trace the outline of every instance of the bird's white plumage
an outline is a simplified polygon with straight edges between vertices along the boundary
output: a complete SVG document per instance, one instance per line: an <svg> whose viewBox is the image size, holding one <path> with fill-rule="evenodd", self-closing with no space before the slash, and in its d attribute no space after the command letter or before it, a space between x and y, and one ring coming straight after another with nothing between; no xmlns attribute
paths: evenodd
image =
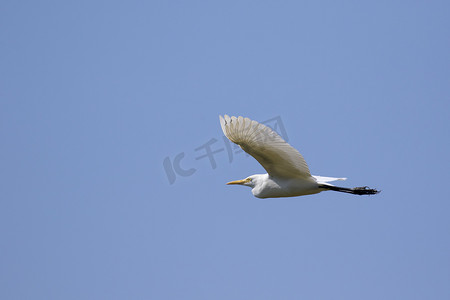
<svg viewBox="0 0 450 300"><path fill-rule="evenodd" d="M255 158L264 168L270 176L281 178L307 178L311 177L309 169L302 155L275 132L267 126L243 117L230 117L226 114L224 117L220 116L220 123L225 136L238 145L246 152Z"/></svg>
<svg viewBox="0 0 450 300"><path fill-rule="evenodd" d="M378 193L377 190L364 187L352 189L334 186L328 182L339 180L344 180L347 178L341 178L318 176L311 175L308 167L302 155L285 141L275 132L267 126L243 117L230 117L226 114L224 117L220 116L220 121L222 129L226 137L238 145L246 152L255 158L264 168L268 174L255 174L244 179L230 182L227 184L237 184L251 187L253 195L259 198L265 198L288 197L315 194L325 190L332 190L361 195L370 195Z"/></svg>

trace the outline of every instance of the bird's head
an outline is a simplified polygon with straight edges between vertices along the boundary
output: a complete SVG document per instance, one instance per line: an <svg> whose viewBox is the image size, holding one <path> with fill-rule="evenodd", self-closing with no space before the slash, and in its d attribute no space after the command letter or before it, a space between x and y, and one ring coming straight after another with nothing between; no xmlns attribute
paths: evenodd
<svg viewBox="0 0 450 300"><path fill-rule="evenodd" d="M260 175L253 175L246 178L245 179L228 182L227 185L241 185L248 186L253 188L258 184Z"/></svg>

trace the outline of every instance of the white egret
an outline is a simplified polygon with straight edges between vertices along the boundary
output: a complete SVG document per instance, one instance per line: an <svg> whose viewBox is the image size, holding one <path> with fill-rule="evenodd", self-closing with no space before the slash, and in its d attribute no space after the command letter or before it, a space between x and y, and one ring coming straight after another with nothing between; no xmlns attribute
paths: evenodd
<svg viewBox="0 0 450 300"><path fill-rule="evenodd" d="M329 190L361 195L370 195L380 193L375 189L371 189L367 187L346 188L334 186L328 182L339 180L344 180L347 178L340 178L317 176L311 175L308 166L300 153L281 138L278 134L268 127L248 118L230 116L226 115L224 117L220 116L220 121L223 132L228 139L237 144L246 152L255 158L264 168L268 174L260 174L252 175L244 179L235 181L228 182L227 184L237 184L251 187L254 196L260 198L290 197L314 194L324 191Z"/></svg>

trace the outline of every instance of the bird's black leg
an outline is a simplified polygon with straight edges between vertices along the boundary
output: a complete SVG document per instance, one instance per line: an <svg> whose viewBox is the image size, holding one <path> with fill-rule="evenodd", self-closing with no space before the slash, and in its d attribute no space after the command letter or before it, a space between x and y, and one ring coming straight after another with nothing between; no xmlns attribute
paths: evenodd
<svg viewBox="0 0 450 300"><path fill-rule="evenodd" d="M353 194L360 195L372 195L377 194L381 191L375 190L377 189L372 189L366 186L362 187L349 188L341 187L326 185L323 184L318 186L321 188L325 188L324 189Z"/></svg>

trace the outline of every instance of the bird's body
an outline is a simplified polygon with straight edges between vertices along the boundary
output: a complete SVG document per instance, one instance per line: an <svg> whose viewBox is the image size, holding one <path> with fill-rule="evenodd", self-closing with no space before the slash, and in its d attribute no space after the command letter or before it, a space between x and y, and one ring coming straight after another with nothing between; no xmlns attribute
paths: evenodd
<svg viewBox="0 0 450 300"><path fill-rule="evenodd" d="M345 180L345 178L340 178L317 176L311 175L308 167L302 155L294 148L287 143L275 132L266 126L250 119L241 117L230 117L226 115L224 117L220 116L221 125L225 136L238 145L245 151L254 157L266 170L268 174L258 174L250 176L245 179L230 182L227 184L238 184L251 187L254 196L260 198L271 198L300 196L314 194L327 190L331 190L361 195L367 195L379 193L378 191L367 187L353 188L354 189L333 186L328 182L339 180Z"/></svg>
<svg viewBox="0 0 450 300"><path fill-rule="evenodd" d="M290 178L275 178L268 175L270 174L257 174L249 177L251 178L254 185L252 192L255 197L262 198L271 198L286 197L299 196L319 193L321 190L319 187L317 182L311 177L310 179Z"/></svg>

